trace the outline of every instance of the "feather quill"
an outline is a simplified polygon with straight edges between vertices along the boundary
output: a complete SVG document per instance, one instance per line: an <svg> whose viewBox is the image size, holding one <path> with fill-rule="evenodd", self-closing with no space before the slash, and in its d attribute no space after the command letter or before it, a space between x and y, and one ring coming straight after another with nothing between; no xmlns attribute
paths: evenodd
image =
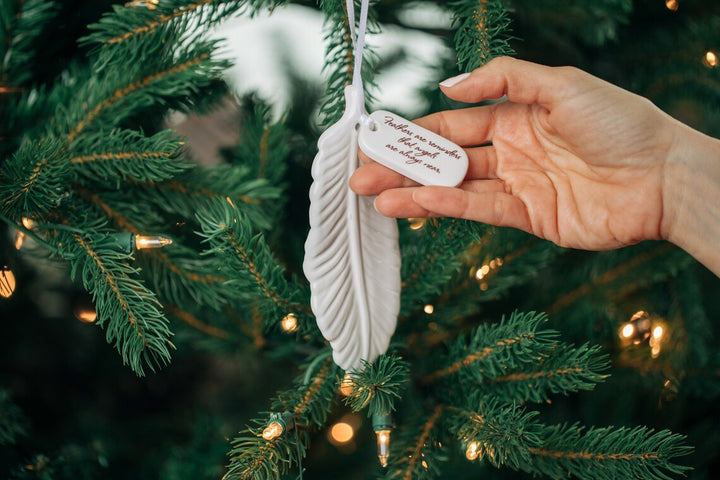
<svg viewBox="0 0 720 480"><path fill-rule="evenodd" d="M311 291L311 306L321 332L332 345L334 362L345 370L362 370L362 359L371 362L386 351L395 328L400 304L400 259L397 222L376 212L372 198L358 196L348 188L349 178L358 165L356 126L364 109L363 101L349 85L345 90L346 107L343 116L323 133L318 141L318 152L312 164L313 183L310 189L310 229L305 245L304 272L310 283Z"/></svg>

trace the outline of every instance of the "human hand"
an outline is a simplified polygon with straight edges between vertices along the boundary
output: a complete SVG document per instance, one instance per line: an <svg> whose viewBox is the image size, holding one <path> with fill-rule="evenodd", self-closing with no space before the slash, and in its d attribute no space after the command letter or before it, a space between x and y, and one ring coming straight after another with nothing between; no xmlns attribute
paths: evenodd
<svg viewBox="0 0 720 480"><path fill-rule="evenodd" d="M471 103L507 96L507 100L490 105L436 113L414 121L462 146L468 154L470 165L465 181L457 188L421 186L360 154L365 164L355 172L350 181L351 188L360 195L376 195L376 209L388 217L452 216L503 226L519 228L562 246L595 250L611 249L649 239L666 238L674 215L674 205L664 202L665 166L680 124L645 99L572 67L548 67L504 57L495 59L468 75L449 79L440 85L444 93L455 100Z"/></svg>

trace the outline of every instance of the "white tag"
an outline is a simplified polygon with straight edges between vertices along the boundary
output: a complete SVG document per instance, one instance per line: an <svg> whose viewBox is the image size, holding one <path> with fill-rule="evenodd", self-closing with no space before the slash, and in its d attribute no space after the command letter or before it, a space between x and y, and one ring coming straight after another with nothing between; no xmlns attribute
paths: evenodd
<svg viewBox="0 0 720 480"><path fill-rule="evenodd" d="M423 185L448 186L455 187L464 180L468 167L468 159L464 150L454 143L391 112L379 110L369 115L373 122L365 122L360 127L358 143L363 152L377 162Z"/></svg>

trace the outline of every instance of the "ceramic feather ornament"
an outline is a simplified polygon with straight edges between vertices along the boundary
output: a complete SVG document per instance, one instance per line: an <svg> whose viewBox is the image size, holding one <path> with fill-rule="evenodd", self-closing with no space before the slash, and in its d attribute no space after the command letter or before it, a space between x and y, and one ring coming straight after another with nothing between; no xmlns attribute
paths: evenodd
<svg viewBox="0 0 720 480"><path fill-rule="evenodd" d="M312 164L313 183L310 190L310 230L305 245L304 272L311 285L311 306L322 334L332 345L334 362L347 371L362 369L362 359L371 362L386 351L395 328L400 304L400 258L396 220L379 215L374 208L372 198L358 196L348 188L349 178L358 166L357 126L364 112L364 100L359 89L348 86L345 90L346 107L342 118L322 134L318 142L318 152Z"/></svg>
<svg viewBox="0 0 720 480"><path fill-rule="evenodd" d="M355 34L354 0L347 0L346 9L355 49L352 85L345 87L345 110L343 116L323 133L318 142L318 152L312 164L313 183L310 190L310 230L306 241L303 269L311 288L311 306L321 332L331 345L335 362L344 370L361 370L363 360L371 362L386 351L395 328L400 305L401 280L397 222L381 215L374 208L372 198L358 196L349 189L349 179L358 166L358 145L375 160L424 185L456 186L464 179L468 166L467 156L461 147L391 112L379 111L367 116L360 70L370 0L362 0L357 38Z"/></svg>

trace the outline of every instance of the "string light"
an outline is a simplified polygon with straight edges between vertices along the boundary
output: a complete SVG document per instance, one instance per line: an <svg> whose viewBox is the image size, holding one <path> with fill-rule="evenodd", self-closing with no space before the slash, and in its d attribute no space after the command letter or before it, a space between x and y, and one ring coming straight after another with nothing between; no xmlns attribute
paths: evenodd
<svg viewBox="0 0 720 480"><path fill-rule="evenodd" d="M25 232L18 229L15 233L15 240L14 245L17 250L21 249L24 243L26 236ZM24 227L29 230L33 228L34 224L34 221L28 217L21 217L21 222Z"/></svg>
<svg viewBox="0 0 720 480"><path fill-rule="evenodd" d="M467 446L465 454L467 459L470 461L473 461L477 459L479 455L479 444L476 442L470 442Z"/></svg>
<svg viewBox="0 0 720 480"><path fill-rule="evenodd" d="M0 297L8 298L14 293L16 286L16 282L15 277L11 269L4 265L0 271Z"/></svg>
<svg viewBox="0 0 720 480"><path fill-rule="evenodd" d="M97 313L94 308L88 305L83 302L75 307L73 312L76 318L80 321L84 323L94 323L97 319Z"/></svg>
<svg viewBox="0 0 720 480"><path fill-rule="evenodd" d="M287 333L292 333L298 330L298 324L296 316L292 313L287 314L281 321L281 326L283 330Z"/></svg>
<svg viewBox="0 0 720 480"><path fill-rule="evenodd" d="M490 272L499 268L502 266L503 262L502 258L498 257L491 260L487 263L476 269L474 269L470 272L474 272L475 278L479 281L486 277Z"/></svg>
<svg viewBox="0 0 720 480"><path fill-rule="evenodd" d="M678 10L679 4L678 0L665 0L665 2L666 8L672 11L676 11Z"/></svg>
<svg viewBox="0 0 720 480"><path fill-rule="evenodd" d="M651 358L656 358L660 355L662 341L665 334L665 330L662 325L657 325L653 327L649 342L651 349Z"/></svg>
<svg viewBox="0 0 720 480"><path fill-rule="evenodd" d="M346 373L343 377L341 381L339 390L340 394L346 397L352 395L354 387L354 382L353 378L350 374Z"/></svg>
<svg viewBox="0 0 720 480"><path fill-rule="evenodd" d="M408 218L408 222L410 222L410 229L413 230L417 230L422 229L426 222L426 218Z"/></svg>
<svg viewBox="0 0 720 480"><path fill-rule="evenodd" d="M155 10L160 0L134 0L126 3L125 4L126 7L139 7L143 6L151 10Z"/></svg>
<svg viewBox="0 0 720 480"><path fill-rule="evenodd" d="M372 416L373 429L376 434L377 446L377 453L380 464L383 468L387 467L389 457L390 445L390 437L392 425L392 421L389 413L385 413L381 414L376 414Z"/></svg>
<svg viewBox="0 0 720 480"><path fill-rule="evenodd" d="M329 438L331 442L336 445L344 445L350 443L354 437L355 431L352 425L343 421L341 421L336 423L330 428L329 433Z"/></svg>
<svg viewBox="0 0 720 480"><path fill-rule="evenodd" d="M285 412L283 413L272 413L266 426L262 433L262 438L268 441L270 441L282 435L294 426L294 418L291 412Z"/></svg>
<svg viewBox="0 0 720 480"><path fill-rule="evenodd" d="M425 313L429 315L433 313L434 311L434 306L431 304L426 304L423 309Z"/></svg>
<svg viewBox="0 0 720 480"><path fill-rule="evenodd" d="M716 67L718 64L718 58L717 54L713 51L707 51L704 57L704 61L705 65L711 68Z"/></svg>
<svg viewBox="0 0 720 480"><path fill-rule="evenodd" d="M168 238L162 236L156 235L135 235L135 248L138 250L160 248L172 244L172 240Z"/></svg>
<svg viewBox="0 0 720 480"><path fill-rule="evenodd" d="M276 421L271 421L266 427L263 431L262 436L266 441L272 440L278 437L283 434L285 430L283 426L280 422Z"/></svg>
<svg viewBox="0 0 720 480"><path fill-rule="evenodd" d="M384 468L387 467L389 456L390 435L391 431L389 430L381 430L376 432L377 440L377 444L378 458L382 467Z"/></svg>
<svg viewBox="0 0 720 480"><path fill-rule="evenodd" d="M651 324L649 315L644 311L638 311L631 317L630 321L623 324L619 330L619 336L623 342L637 345L646 340L650 336Z"/></svg>

